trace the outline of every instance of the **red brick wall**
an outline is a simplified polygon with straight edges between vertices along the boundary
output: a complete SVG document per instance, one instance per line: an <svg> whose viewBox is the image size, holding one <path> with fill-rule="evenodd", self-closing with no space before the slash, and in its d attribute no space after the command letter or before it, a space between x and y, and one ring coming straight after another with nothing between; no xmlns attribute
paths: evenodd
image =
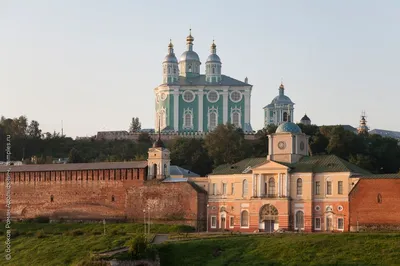
<svg viewBox="0 0 400 266"><path fill-rule="evenodd" d="M197 225L199 221L205 223L207 198L207 193L199 193L190 183L161 183L157 181L144 181L146 174L146 169L133 169L126 171L118 169L116 170L102 170L49 172L11 173L11 213L12 219L20 219L33 218L39 216L48 216L53 219L85 219L90 220L105 219L130 219L143 220L143 207L148 203L152 204L151 215L153 219L165 220L184 219L179 222ZM0 186L0 219L5 219L6 215L6 193L4 180L5 174L0 172Z"/></svg>
<svg viewBox="0 0 400 266"><path fill-rule="evenodd" d="M144 218L143 210L146 209L146 216L148 212L148 207L150 207L150 215L152 220L167 221L184 221L196 227L198 223L202 227L206 219L206 214L207 194L197 192L190 183L161 183L155 180L147 182L144 186L138 187L130 187L127 192L127 216L140 221Z"/></svg>
<svg viewBox="0 0 400 266"><path fill-rule="evenodd" d="M359 225L359 226L368 225L391 225L398 226L400 223L400 179L388 179L390 178L373 179L361 178L350 194L350 226L354 229L357 225L357 220ZM378 192L382 197L382 203L378 203Z"/></svg>

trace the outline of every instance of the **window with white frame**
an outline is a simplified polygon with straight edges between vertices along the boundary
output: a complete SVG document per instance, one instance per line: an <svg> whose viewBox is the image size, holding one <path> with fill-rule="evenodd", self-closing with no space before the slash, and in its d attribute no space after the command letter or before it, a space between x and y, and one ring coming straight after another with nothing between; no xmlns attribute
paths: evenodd
<svg viewBox="0 0 400 266"><path fill-rule="evenodd" d="M184 121L183 126L184 129L193 129L193 111L189 109L184 109L184 113L183 118Z"/></svg>
<svg viewBox="0 0 400 266"><path fill-rule="evenodd" d="M318 217L316 219L315 217L314 228L316 230L321 230L321 219L322 218Z"/></svg>
<svg viewBox="0 0 400 266"><path fill-rule="evenodd" d="M338 194L342 195L343 193L343 181L338 181Z"/></svg>
<svg viewBox="0 0 400 266"><path fill-rule="evenodd" d="M327 184L326 193L328 195L332 195L332 182L331 181L327 181L326 184Z"/></svg>
<svg viewBox="0 0 400 266"><path fill-rule="evenodd" d="M316 181L315 184L315 195L320 195L320 181Z"/></svg>
<svg viewBox="0 0 400 266"><path fill-rule="evenodd" d="M194 101L195 97L195 95L192 91L188 90L186 90L183 94L183 98L185 102L190 102Z"/></svg>
<svg viewBox="0 0 400 266"><path fill-rule="evenodd" d="M272 177L271 177L268 182L268 196L271 197L275 196L275 179Z"/></svg>
<svg viewBox="0 0 400 266"><path fill-rule="evenodd" d="M337 228L340 230L344 230L344 219L342 218L338 218L337 222L338 224L337 223Z"/></svg>
<svg viewBox="0 0 400 266"><path fill-rule="evenodd" d="M241 109L237 107L233 107L235 108L231 108L231 122L235 127L240 128L241 126Z"/></svg>
<svg viewBox="0 0 400 266"><path fill-rule="evenodd" d="M302 195L302 180L303 179L299 178L297 180L297 187L296 191L297 193L295 194L299 195L297 196Z"/></svg>
<svg viewBox="0 0 400 266"><path fill-rule="evenodd" d="M295 229L304 229L304 215L303 211L297 211L295 217Z"/></svg>
<svg viewBox="0 0 400 266"><path fill-rule="evenodd" d="M210 131L216 128L218 123L218 109L213 107L208 109L208 128Z"/></svg>
<svg viewBox="0 0 400 266"><path fill-rule="evenodd" d="M211 228L216 228L217 226L217 217L215 216L211 216Z"/></svg>
<svg viewBox="0 0 400 266"><path fill-rule="evenodd" d="M231 91L230 97L231 101L236 103L240 101L242 98L242 93L239 91L233 91L232 93Z"/></svg>
<svg viewBox="0 0 400 266"><path fill-rule="evenodd" d="M222 186L223 195L226 195L227 193L227 184L225 183L223 183Z"/></svg>
<svg viewBox="0 0 400 266"><path fill-rule="evenodd" d="M234 227L234 217L232 216L230 216L229 223L229 227L232 228Z"/></svg>
<svg viewBox="0 0 400 266"><path fill-rule="evenodd" d="M247 196L248 192L248 183L247 179L244 179L242 185L242 193L243 197Z"/></svg>
<svg viewBox="0 0 400 266"><path fill-rule="evenodd" d="M242 211L241 216L241 227L248 227L249 225L249 215L247 210L243 210L245 211Z"/></svg>
<svg viewBox="0 0 400 266"><path fill-rule="evenodd" d="M213 195L217 195L217 190L216 183L213 183L212 185L212 189Z"/></svg>
<svg viewBox="0 0 400 266"><path fill-rule="evenodd" d="M231 195L234 195L234 191L235 193L234 188L234 183L232 183L231 186Z"/></svg>

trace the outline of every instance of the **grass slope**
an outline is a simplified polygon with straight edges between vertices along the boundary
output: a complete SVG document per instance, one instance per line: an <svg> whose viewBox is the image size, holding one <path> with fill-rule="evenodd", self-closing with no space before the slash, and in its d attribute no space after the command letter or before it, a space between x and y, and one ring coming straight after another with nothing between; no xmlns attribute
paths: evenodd
<svg viewBox="0 0 400 266"><path fill-rule="evenodd" d="M231 266L279 265L400 265L400 234L284 234L272 236L265 235L259 236L235 236L231 237L173 242L163 244L158 247L162 266L186 266L227 265Z"/></svg>
<svg viewBox="0 0 400 266"><path fill-rule="evenodd" d="M18 223L10 225L13 227L11 242L12 258L8 263L5 259L4 245L1 245L0 254L1 261L0 265L39 265L43 266L52 265L75 265L81 261L89 258L92 252L97 252L104 251L122 246L133 236L138 233L142 233L144 229L142 224L127 223L111 224L106 224L106 236L103 235L103 224L48 224L26 223ZM171 225L155 225L151 227L151 233L168 233L191 230L191 227ZM5 238L5 233L4 224L0 224L0 242L4 244Z"/></svg>

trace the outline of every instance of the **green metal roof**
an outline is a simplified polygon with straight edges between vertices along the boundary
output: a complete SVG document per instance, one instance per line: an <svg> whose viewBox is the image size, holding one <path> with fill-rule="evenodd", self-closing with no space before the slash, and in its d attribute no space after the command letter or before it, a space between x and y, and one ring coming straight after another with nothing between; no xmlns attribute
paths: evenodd
<svg viewBox="0 0 400 266"><path fill-rule="evenodd" d="M290 167L292 173L300 172L309 173L337 172L346 172L357 173L363 175L372 175L369 171L363 169L334 155L317 155L319 156L303 157L299 162L292 164L277 162L278 163ZM264 157L260 158L248 158L231 165L227 164L219 166L213 171L212 175L241 174L248 166L252 167L263 163L268 160Z"/></svg>
<svg viewBox="0 0 400 266"><path fill-rule="evenodd" d="M360 176L360 178L367 179L388 179L399 178L400 180L400 173L395 174L395 173L393 174L376 174L366 175Z"/></svg>
<svg viewBox="0 0 400 266"><path fill-rule="evenodd" d="M234 164L227 164L221 165L214 169L214 171L210 174L215 175L220 175L235 174L239 174L241 173L249 167L252 167L263 163L267 161L266 157L259 157L257 158L248 158L240 161Z"/></svg>
<svg viewBox="0 0 400 266"><path fill-rule="evenodd" d="M210 86L253 86L251 85L246 83L225 75L221 75L221 81L213 83L207 82L206 79L206 75L200 75L193 77L189 77L179 76L179 78L177 82L173 83L168 83L168 85L172 85L191 86L203 85Z"/></svg>

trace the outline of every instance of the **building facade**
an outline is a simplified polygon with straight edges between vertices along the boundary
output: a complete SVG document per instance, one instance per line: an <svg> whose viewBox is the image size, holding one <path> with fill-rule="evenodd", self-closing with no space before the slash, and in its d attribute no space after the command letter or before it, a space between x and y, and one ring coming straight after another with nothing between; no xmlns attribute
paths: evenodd
<svg viewBox="0 0 400 266"><path fill-rule="evenodd" d="M273 232L279 229L284 230L321 231L349 231L349 194L361 175L368 174L368 172L333 155L309 156L308 145L308 138L295 123L285 122L278 127L276 133L269 135L269 152L267 158L249 158L232 165L223 165L217 168L208 178L209 183L208 220L208 227L210 231L223 229L249 232L260 231Z"/></svg>
<svg viewBox="0 0 400 266"><path fill-rule="evenodd" d="M278 126L285 122L293 122L294 114L294 104L289 97L285 95L285 88L282 82L279 88L279 95L274 98L271 103L264 107L264 128L271 124Z"/></svg>
<svg viewBox="0 0 400 266"><path fill-rule="evenodd" d="M173 131L178 132L208 132L213 130L217 125L222 124L231 123L247 132L252 132L250 121L251 97L252 85L249 84L247 77L243 82L222 74L222 63L216 51L216 44L212 42L210 54L205 63L205 74L201 74L200 68L201 64L200 58L193 48L194 44L194 39L190 32L186 40L187 42L187 50L181 55L179 63L175 55L172 41L168 46L168 53L164 59L163 64L163 80L161 85L154 89L155 97L155 107L156 111L155 124L156 130L160 127L163 132Z"/></svg>

